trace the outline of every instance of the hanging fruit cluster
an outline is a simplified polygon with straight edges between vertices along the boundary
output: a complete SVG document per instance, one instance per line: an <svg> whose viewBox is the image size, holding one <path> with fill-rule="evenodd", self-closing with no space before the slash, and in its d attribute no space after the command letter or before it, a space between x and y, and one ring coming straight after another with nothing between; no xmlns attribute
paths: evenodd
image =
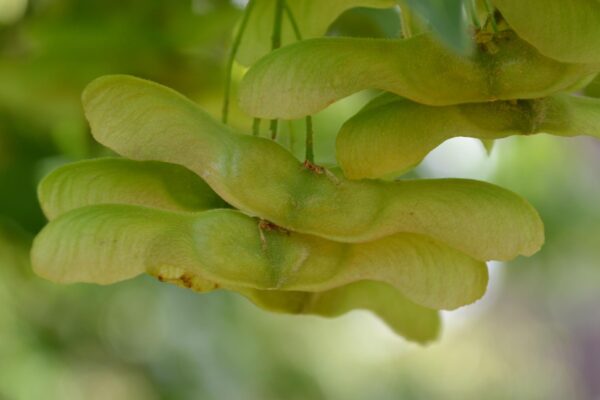
<svg viewBox="0 0 600 400"><path fill-rule="evenodd" d="M541 132L565 136L585 134L600 136L600 101L569 94L589 82L600 69L600 23L600 3L591 0L561 1L494 0L495 9L485 1L401 1L404 39L320 38L337 15L353 6L396 7L395 0L250 0L236 34L230 59L251 66L240 85L240 107L256 119L252 135L240 133L216 120L188 99L166 87L131 76L106 76L91 83L83 94L84 109L95 139L125 158L98 159L71 164L55 170L39 184L40 201L50 222L35 240L32 259L37 274L59 283L88 282L107 284L145 274L201 292L222 289L236 291L268 311L336 316L354 309L370 309L407 339L425 343L435 338L439 330L439 312L472 303L485 293L488 278L486 260L507 260L537 252L544 241L542 222L534 209L516 194L487 183L465 179L383 180L418 164L431 149L452 136L468 136L486 140ZM339 99L364 89L386 91L345 123L337 137L336 155L340 168L325 168L314 159L311 115ZM285 147L258 134L259 118L270 119L271 138L277 135L278 119L306 118L306 158L298 161ZM227 79L223 121L227 122L231 78Z"/></svg>

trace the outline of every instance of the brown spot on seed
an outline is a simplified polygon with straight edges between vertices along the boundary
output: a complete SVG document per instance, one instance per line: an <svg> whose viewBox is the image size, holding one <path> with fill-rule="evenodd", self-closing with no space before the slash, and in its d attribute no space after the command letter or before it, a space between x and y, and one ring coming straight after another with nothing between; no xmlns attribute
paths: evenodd
<svg viewBox="0 0 600 400"><path fill-rule="evenodd" d="M288 235L291 233L286 229L277 225L272 222L267 220L261 219L259 223L259 229L263 230L264 231L275 231Z"/></svg>
<svg viewBox="0 0 600 400"><path fill-rule="evenodd" d="M193 285L193 276L186 274L184 274L180 276L179 280L181 281L182 285L186 287L187 288L191 288Z"/></svg>
<svg viewBox="0 0 600 400"><path fill-rule="evenodd" d="M303 164L304 168L305 168L315 173L320 175L325 173L325 168L317 165L313 163L308 160L305 160Z"/></svg>

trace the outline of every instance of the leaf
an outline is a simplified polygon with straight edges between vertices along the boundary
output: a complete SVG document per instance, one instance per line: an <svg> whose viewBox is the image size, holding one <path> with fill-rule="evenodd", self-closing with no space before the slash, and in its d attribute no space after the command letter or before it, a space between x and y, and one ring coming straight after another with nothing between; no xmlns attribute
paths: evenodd
<svg viewBox="0 0 600 400"><path fill-rule="evenodd" d="M303 41L278 50L263 58L249 69L241 84L239 95L241 108L254 117L293 119L316 113L337 100L364 89L378 89L394 93L420 103L437 106L505 99L539 98L567 88L600 70L600 65L566 64L545 57L510 31L503 31L496 40L493 52L482 45L470 56L461 56L450 51L429 34L418 35L405 40L364 39L358 38L322 38Z"/></svg>
<svg viewBox="0 0 600 400"><path fill-rule="evenodd" d="M407 4L418 14L427 21L439 39L447 46L454 51L461 54L468 54L473 48L473 43L470 37L466 16L463 12L463 0L406 0Z"/></svg>
<svg viewBox="0 0 600 400"><path fill-rule="evenodd" d="M271 311L295 314L312 314L327 317L336 317L354 310L363 309L371 311L379 317L395 332L409 340L415 341L423 344L435 340L439 335L441 324L438 312L415 304L408 300L398 291L386 284L372 281L361 281L342 286L328 291L314 293L300 292L245 290L241 292L258 306Z"/></svg>
<svg viewBox="0 0 600 400"><path fill-rule="evenodd" d="M508 23L521 37L530 43L546 56L565 62L580 63L600 63L600 3L596 0L492 0Z"/></svg>
<svg viewBox="0 0 600 400"><path fill-rule="evenodd" d="M337 17L347 10L356 7L389 8L396 6L395 0L329 0L325 1L315 0L288 0L287 2L297 23L301 34L304 39L323 36ZM271 51L271 38L275 14L276 0L252 0L255 1L238 53L237 60L244 65L250 65ZM282 23L282 45L296 42L297 40L289 19L285 13Z"/></svg>
<svg viewBox="0 0 600 400"><path fill-rule="evenodd" d="M423 236L411 234L397 234L373 242L357 244L343 244L311 236L275 230L261 230L257 221L234 210L214 210L191 214L178 213L127 205L98 205L77 209L62 215L48 224L33 242L32 259L34 269L39 275L56 282L66 283L77 282L111 283L130 278L145 272L164 280L203 291L218 286L231 286L248 288L319 292L363 280L374 280L389 283L411 300L426 307L452 309L475 301L484 294L487 284L487 269L484 263L476 261L462 253Z"/></svg>
<svg viewBox="0 0 600 400"><path fill-rule="evenodd" d="M289 152L270 140L235 133L209 116L188 99L169 89L140 79L124 76L108 76L95 81L88 86L83 96L85 111L95 138L121 155L138 160L156 160L183 165L201 176L225 201L248 214L261 217L287 229L345 242L369 241L399 232L410 232L424 234L458 249L480 260L508 260L520 254L530 255L536 252L543 242L543 227L538 215L528 203L513 193L486 183L467 180L431 180L388 182L350 181L324 170L319 173L304 167Z"/></svg>
<svg viewBox="0 0 600 400"><path fill-rule="evenodd" d="M143 162L116 158L99 159L82 161L66 165L56 169L43 179L38 188L38 197L45 214L50 220L70 210L94 204L126 204L139 205L170 210L194 212L214 208L225 207L226 203L217 196L207 184L194 173L178 165L154 161Z"/></svg>
<svg viewBox="0 0 600 400"><path fill-rule="evenodd" d="M337 138L337 158L346 176L352 179L376 178L402 171L417 164L432 150L447 139L458 136L477 138L483 140L492 140L514 135L527 135L539 133L546 133L562 136L592 135L600 138L600 100L563 94L539 99L482 103L435 107L420 104L401 98L387 95L375 100L343 125Z"/></svg>

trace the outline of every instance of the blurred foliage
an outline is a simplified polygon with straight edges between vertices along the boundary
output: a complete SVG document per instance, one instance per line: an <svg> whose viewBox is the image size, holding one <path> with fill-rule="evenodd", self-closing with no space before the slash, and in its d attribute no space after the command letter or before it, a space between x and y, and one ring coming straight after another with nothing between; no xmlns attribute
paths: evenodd
<svg viewBox="0 0 600 400"><path fill-rule="evenodd" d="M28 250L33 236L44 222L34 193L38 180L52 167L74 159L94 157L107 152L91 142L78 100L82 89L92 78L109 73L130 73L163 83L193 97L216 114L220 107L224 64L231 33L241 10L225 0L170 1L146 0L0 0L0 399L19 400L42 399L357 399L596 399L600 397L600 229L600 188L597 172L600 167L600 142L587 138L572 140L542 137L501 140L488 158L480 145L458 139L439 147L414 175L488 178L526 197L539 209L546 224L547 244L539 255L512 263L505 273L493 266L491 293L473 308L447 319L443 341L426 348L408 345L367 313L358 312L333 320L262 313L240 297L222 292L201 295L143 278L108 287L85 285L57 286L35 277L28 266ZM388 11L350 10L331 27L330 34L391 37L400 33L397 15ZM333 163L321 156L330 153L341 122L371 97L365 92L335 105L314 117L322 163ZM281 141L296 141L292 133L303 131L302 123L284 125ZM235 124L248 129L250 121L234 109ZM585 90L591 95L599 94L597 80ZM300 138L295 153L302 154Z"/></svg>
<svg viewBox="0 0 600 400"><path fill-rule="evenodd" d="M39 229L43 221L35 202L34 189L37 180L51 165L61 161L48 159L52 155L72 160L98 155L103 151L90 140L79 100L81 91L95 77L108 73L130 73L167 83L190 95L202 91L203 96L214 97L221 88L221 66L230 32L240 11L224 1L201 2L195 7L188 1L163 2L159 1L39 1L31 2L23 19L0 29L0 154L10 154L0 159L0 186L16 188L0 200L0 213L9 215L31 230Z"/></svg>

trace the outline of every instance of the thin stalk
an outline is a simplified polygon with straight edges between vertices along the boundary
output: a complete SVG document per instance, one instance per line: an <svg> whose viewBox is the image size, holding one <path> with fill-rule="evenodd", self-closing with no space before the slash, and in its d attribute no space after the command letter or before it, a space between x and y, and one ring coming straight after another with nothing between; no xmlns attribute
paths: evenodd
<svg viewBox="0 0 600 400"><path fill-rule="evenodd" d="M308 115L305 119L306 131L306 145L305 156L308 161L312 163L314 162L314 133L312 123L312 117ZM283 0L284 4L284 8L287 16L293 29L295 36L298 41L302 40L302 36L297 22L286 0Z"/></svg>
<svg viewBox="0 0 600 400"><path fill-rule="evenodd" d="M489 0L484 0L484 4L486 9L486 11L489 15L489 16L494 33L498 33L498 29L494 14L494 12L493 8L490 3Z"/></svg>
<svg viewBox="0 0 600 400"><path fill-rule="evenodd" d="M276 119L272 119L274 120L270 120L270 126L269 124L271 134L271 138L272 140L276 140L277 139L278 127L278 120Z"/></svg>
<svg viewBox="0 0 600 400"><path fill-rule="evenodd" d="M275 15L273 31L271 39L271 50L275 50L281 47L282 25L283 14L285 6L284 5L284 0L277 0L275 8Z"/></svg>
<svg viewBox="0 0 600 400"><path fill-rule="evenodd" d="M467 5L468 9L467 10L471 18L473 24L476 29L480 29L481 28L481 24L478 18L477 10L475 4L475 0L467 0Z"/></svg>
<svg viewBox="0 0 600 400"><path fill-rule="evenodd" d="M400 11L401 25L402 35L405 39L409 38L413 36L412 28L411 27L412 21L412 17L406 1L399 1Z"/></svg>
<svg viewBox="0 0 600 400"><path fill-rule="evenodd" d="M305 159L311 163L314 163L314 149L313 136L312 119L309 115L306 118L306 142L305 149L306 147L305 155Z"/></svg>
<svg viewBox="0 0 600 400"><path fill-rule="evenodd" d="M285 0L277 0L275 8L275 17L271 45L272 43L271 49L272 51L277 49L281 47L282 29L282 24L283 14L285 6ZM274 141L277 137L278 129L278 122L276 119L270 122L271 137Z"/></svg>
<svg viewBox="0 0 600 400"><path fill-rule="evenodd" d="M283 0L284 4L284 8L289 21L292 26L295 36L298 41L302 40L302 36L300 31L299 26L294 16L292 11L288 5L286 0Z"/></svg>
<svg viewBox="0 0 600 400"><path fill-rule="evenodd" d="M226 124L228 120L232 77L233 69L233 65L249 20L250 15L255 4L255 0L249 0L243 15L238 31L235 36L230 51L227 63L226 70L225 92L224 96L222 112L222 122Z"/></svg>

